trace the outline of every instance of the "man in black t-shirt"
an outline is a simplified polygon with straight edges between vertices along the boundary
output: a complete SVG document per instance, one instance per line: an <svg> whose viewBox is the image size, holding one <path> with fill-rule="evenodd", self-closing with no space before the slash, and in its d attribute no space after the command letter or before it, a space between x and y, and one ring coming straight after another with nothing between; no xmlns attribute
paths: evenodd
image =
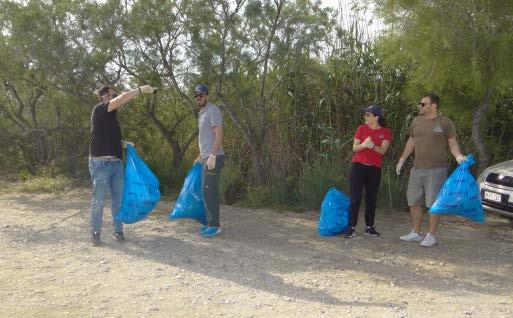
<svg viewBox="0 0 513 318"><path fill-rule="evenodd" d="M95 245L101 245L100 236L102 225L103 210L106 191L110 189L111 199L111 207L113 223L114 239L118 241L124 240L123 227L122 223L114 220L115 215L118 213L120 206L124 175L122 160L122 144L120 127L116 116L118 109L141 93L146 93L150 94L154 92L155 88L145 85L129 91L125 92L118 96L112 87L108 86L104 86L99 92L100 103L94 106L91 116L91 142L89 152L89 169L92 181L93 191L90 222L91 234L91 242Z"/></svg>

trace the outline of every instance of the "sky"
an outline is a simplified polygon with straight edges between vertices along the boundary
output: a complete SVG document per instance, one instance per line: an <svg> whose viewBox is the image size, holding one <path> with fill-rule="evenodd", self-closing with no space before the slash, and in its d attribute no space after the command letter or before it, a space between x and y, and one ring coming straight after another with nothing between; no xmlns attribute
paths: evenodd
<svg viewBox="0 0 513 318"><path fill-rule="evenodd" d="M360 3L362 1L354 0L320 0L325 6L329 6L337 10L341 10L342 20L347 23L357 17L362 23L368 24L368 28L370 33L369 36L372 37L372 34L376 33L383 28L383 24L372 11L372 8L371 8L364 12L356 12L352 10L353 2Z"/></svg>

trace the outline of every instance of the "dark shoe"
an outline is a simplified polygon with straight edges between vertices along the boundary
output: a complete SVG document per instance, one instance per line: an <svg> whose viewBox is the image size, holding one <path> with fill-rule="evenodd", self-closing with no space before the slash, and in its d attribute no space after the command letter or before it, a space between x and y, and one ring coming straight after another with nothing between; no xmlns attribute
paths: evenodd
<svg viewBox="0 0 513 318"><path fill-rule="evenodd" d="M355 227L349 227L347 231L344 234L344 238L351 238L355 236L356 234Z"/></svg>
<svg viewBox="0 0 513 318"><path fill-rule="evenodd" d="M371 226L367 226L365 230L364 235L376 237L379 237L380 235L380 233L375 230L375 227Z"/></svg>
<svg viewBox="0 0 513 318"><path fill-rule="evenodd" d="M101 245L100 234L100 232L98 231L92 231L91 234L91 241L94 246L97 246Z"/></svg>
<svg viewBox="0 0 513 318"><path fill-rule="evenodd" d="M124 233L122 232L115 232L114 234L113 232L113 237L116 241L120 242L125 240Z"/></svg>

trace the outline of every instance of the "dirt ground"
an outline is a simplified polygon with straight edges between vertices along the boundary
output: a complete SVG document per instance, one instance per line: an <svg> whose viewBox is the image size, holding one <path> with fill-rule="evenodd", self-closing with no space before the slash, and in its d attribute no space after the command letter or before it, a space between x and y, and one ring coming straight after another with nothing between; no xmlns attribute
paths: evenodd
<svg viewBox="0 0 513 318"><path fill-rule="evenodd" d="M439 234L440 245L433 248L424 248L415 243L403 243L397 238L409 231L407 212L382 210L377 213L377 229L383 233L381 238L372 238L361 235L361 224L356 238L349 240L340 237L320 237L316 231L318 212L301 213L223 206L221 212L223 231L218 237L206 239L199 236L199 223L187 220L169 221L168 216L173 202L162 202L147 220L125 227L126 243L117 243L111 237L110 209L105 210L101 247L94 247L89 243L88 222L90 193L83 191L64 194L26 194L13 192L0 194L0 317L513 317L513 229L507 219L489 215L485 225L468 223L456 218L444 217Z"/></svg>

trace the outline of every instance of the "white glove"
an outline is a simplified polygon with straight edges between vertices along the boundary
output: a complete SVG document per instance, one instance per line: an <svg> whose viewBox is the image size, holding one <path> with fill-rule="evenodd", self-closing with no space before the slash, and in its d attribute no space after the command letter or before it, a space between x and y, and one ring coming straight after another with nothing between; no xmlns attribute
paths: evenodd
<svg viewBox="0 0 513 318"><path fill-rule="evenodd" d="M214 154L210 154L209 159L208 157L207 164L208 170L212 170L215 169L216 160L216 156Z"/></svg>
<svg viewBox="0 0 513 318"><path fill-rule="evenodd" d="M404 158L400 158L396 166L396 174L399 176L401 173L402 168L406 160Z"/></svg>
<svg viewBox="0 0 513 318"><path fill-rule="evenodd" d="M122 146L123 148L127 148L127 145L132 145L130 146L134 147L134 143L129 141L122 140Z"/></svg>
<svg viewBox="0 0 513 318"><path fill-rule="evenodd" d="M458 164L460 164L464 161L466 160L466 156L464 156L460 154L460 156L459 154L456 158L456 162L457 160Z"/></svg>
<svg viewBox="0 0 513 318"><path fill-rule="evenodd" d="M155 87L153 87L149 85L143 85L145 86L140 86L139 89L141 93L151 94L152 93L158 89Z"/></svg>
<svg viewBox="0 0 513 318"><path fill-rule="evenodd" d="M363 147L371 149L374 147L374 143L372 141L370 137L367 137L362 144Z"/></svg>

